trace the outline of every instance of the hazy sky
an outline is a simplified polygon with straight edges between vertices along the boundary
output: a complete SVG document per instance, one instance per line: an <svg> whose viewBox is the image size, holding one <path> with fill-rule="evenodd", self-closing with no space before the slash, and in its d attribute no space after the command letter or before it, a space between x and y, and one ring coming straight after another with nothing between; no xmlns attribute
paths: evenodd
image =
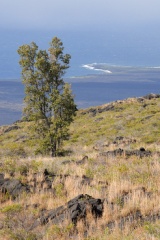
<svg viewBox="0 0 160 240"><path fill-rule="evenodd" d="M0 28L10 28L14 29L19 28L35 29L33 28L42 29L63 28L67 29L69 28L76 29L78 28L97 27L97 29L100 24L102 27L115 25L119 24L123 25L134 24L160 23L160 0L0 0Z"/></svg>

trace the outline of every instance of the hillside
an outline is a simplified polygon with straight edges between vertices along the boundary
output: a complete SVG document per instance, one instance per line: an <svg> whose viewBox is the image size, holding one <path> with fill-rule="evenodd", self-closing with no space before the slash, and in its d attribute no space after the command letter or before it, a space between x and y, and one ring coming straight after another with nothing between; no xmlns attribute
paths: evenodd
<svg viewBox="0 0 160 240"><path fill-rule="evenodd" d="M35 155L38 140L32 132L32 122L19 121L9 126L0 126L0 133L0 227L0 239L84 239L88 240L113 239L160 239L160 142L160 95L151 94L144 97L132 98L78 111L74 121L70 127L70 137L64 144L60 158L52 158L45 156Z"/></svg>

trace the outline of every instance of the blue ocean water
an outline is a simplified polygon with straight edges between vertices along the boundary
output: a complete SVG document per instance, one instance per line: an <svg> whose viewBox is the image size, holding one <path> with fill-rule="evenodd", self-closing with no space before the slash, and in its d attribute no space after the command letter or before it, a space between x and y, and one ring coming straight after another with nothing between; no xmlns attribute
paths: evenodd
<svg viewBox="0 0 160 240"><path fill-rule="evenodd" d="M153 27L148 30L148 26L142 30L141 28L123 29L105 29L98 31L91 30L75 31L57 31L59 30L48 31L0 30L0 118L0 125L9 124L21 118L22 112L24 92L24 87L21 82L21 70L18 63L19 59L17 52L18 47L24 44L28 44L33 41L42 49L48 49L52 37L56 36L61 39L65 47L64 52L71 54L72 58L70 63L70 67L66 73L66 80L71 83L76 102L79 108L83 108L103 104L112 101L125 98L142 96L152 92L159 93L160 87L160 37L159 28ZM114 70L111 74L106 71L108 67L113 70L112 66L115 66ZM125 70L124 66L130 66L130 69ZM157 67L151 68L148 72L148 67ZM130 70L133 68L134 72Z"/></svg>

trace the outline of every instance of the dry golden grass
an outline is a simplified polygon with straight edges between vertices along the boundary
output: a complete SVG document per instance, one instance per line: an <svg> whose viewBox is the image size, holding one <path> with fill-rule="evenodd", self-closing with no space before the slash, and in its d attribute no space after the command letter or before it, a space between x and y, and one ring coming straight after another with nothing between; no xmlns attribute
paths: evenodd
<svg viewBox="0 0 160 240"><path fill-rule="evenodd" d="M5 178L18 179L23 183L31 186L31 193L20 195L16 200L12 200L10 197L0 193L0 239L6 240L17 239L33 240L37 239L48 240L56 239L102 240L156 240L160 239L160 223L157 219L152 223L152 216L160 213L160 155L159 120L160 116L159 111L159 99L146 100L141 103L134 99L129 99L126 101L119 101L114 104L114 110L103 112L93 116L89 109L85 110L80 110L70 128L71 136L69 140L64 145L64 150L69 152L68 156L52 158L33 155L36 148L35 139L24 138L26 141L16 140L18 136L27 137L31 123L19 123L20 129L3 134L5 127L0 128L0 140L1 144L0 155L0 172L4 173ZM29 211L36 219L43 209L50 210L66 204L66 202L80 194L88 194L95 198L99 198L104 200L104 207L103 216L96 221L88 208L86 226L83 221L79 221L76 228L77 232L74 231L74 226L67 220L61 225L53 225L39 226L35 231L31 231L35 236L31 236L26 231L29 222ZM119 148L126 150L138 149L142 147L153 152L151 157L140 158L136 156L126 157L125 153L121 156L113 156L107 157L98 155L101 152L112 151ZM140 211L142 218L148 217L147 222L126 221L122 230L119 226L121 220L135 214ZM24 208L19 213L19 219L16 211L12 216L8 221L8 213L3 211L5 208L14 206L14 204L18 204ZM46 168L51 175L55 175L54 179L49 190L43 173ZM88 160L80 165L75 162L82 160L84 156L88 156ZM124 141L118 140L114 143L117 136L124 136ZM82 185L83 176L90 180ZM20 221L20 217L26 228L20 228ZM21 238L17 238L18 231L22 233ZM107 226L113 222L113 230ZM72 161L67 164L61 164L67 160ZM105 105L94 109L104 109ZM11 224L11 227L7 227L6 222ZM16 220L16 216L18 220L14 222L11 219ZM27 173L22 175L23 170ZM36 210L33 205L37 205ZM1 224L5 227L1 229ZM27 154L23 157L23 153Z"/></svg>
<svg viewBox="0 0 160 240"><path fill-rule="evenodd" d="M145 239L158 239L158 230L154 230L156 223L151 226L151 230L146 227L144 223L137 226L136 223L126 223L122 231L118 228L119 219L127 217L128 215L136 213L136 211L140 211L143 217L160 213L160 189L159 185L160 179L160 161L157 156L141 159L137 157L131 157L129 160L122 157L109 158L103 159L103 165L98 163L97 154L93 151L88 154L89 157L87 162L81 165L77 165L75 162L64 165L60 163L67 159L65 157L52 159L47 157L44 159L40 157L34 159L35 163L39 166L36 170L37 172L35 179L37 188L41 188L40 191L33 192L27 195L25 194L21 196L15 201L22 206L29 205L33 212L32 206L35 204L39 205L36 214L38 214L43 209L50 210L66 204L66 202L80 194L88 194L95 198L106 199L104 206L103 216L96 222L91 213L88 211L86 222L88 222L87 228L83 222L78 222L77 229L78 232L75 239ZM66 221L66 223L62 226L49 227L42 231L43 233L42 239L68 239L73 229L66 230L70 223ZM46 190L45 186L40 184L44 181L44 176L41 172L47 167L48 171L57 174L52 184L52 189L58 188L55 196L52 192ZM81 184L83 176L87 173L87 169L93 172L91 184ZM34 181L33 177L35 171L29 168L29 172L23 181L31 186ZM3 196L1 196L1 210L8 206L12 206L16 202L11 199L2 202ZM110 231L106 225L111 222L115 222L114 230ZM21 162L29 161L27 162L32 163L33 159L22 159ZM1 212L0 217L2 220L6 218L5 214ZM52 230L56 231L55 236L51 236ZM84 155L78 155L78 160L82 159ZM19 178L20 174L18 171L14 176ZM8 237L3 234L3 239L12 239ZM77 156L71 156L66 160L76 158ZM9 172L5 173L5 177L10 177ZM62 178L61 176L68 174L67 177ZM43 165L39 164L43 159ZM61 190L61 184L63 181L63 187ZM114 209L110 208L113 203ZM88 233L86 238L84 232ZM53 172L55 168L57 172ZM142 232L140 237L140 231Z"/></svg>

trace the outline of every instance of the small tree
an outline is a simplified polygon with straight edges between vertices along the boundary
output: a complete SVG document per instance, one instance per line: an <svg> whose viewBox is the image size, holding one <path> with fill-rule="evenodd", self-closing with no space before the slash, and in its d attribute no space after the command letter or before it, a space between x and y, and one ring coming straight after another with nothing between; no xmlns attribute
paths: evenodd
<svg viewBox="0 0 160 240"><path fill-rule="evenodd" d="M20 56L20 60L19 62L22 69L22 79L25 86L25 94L26 94L24 99L25 105L23 112L25 117L29 120L33 120L35 123L35 130L41 140L41 152L46 153L52 152L51 153L52 156L56 156L60 147L62 143L68 136L68 127L73 120L73 118L77 109L74 102L74 98L71 91L70 85L64 82L63 78L62 78L66 71L69 67L70 58L71 58L69 54L63 54L64 49L63 44L60 39L56 37L52 39L48 52L45 50L38 50L38 46L33 42L29 45L23 45L19 47L18 52Z"/></svg>

